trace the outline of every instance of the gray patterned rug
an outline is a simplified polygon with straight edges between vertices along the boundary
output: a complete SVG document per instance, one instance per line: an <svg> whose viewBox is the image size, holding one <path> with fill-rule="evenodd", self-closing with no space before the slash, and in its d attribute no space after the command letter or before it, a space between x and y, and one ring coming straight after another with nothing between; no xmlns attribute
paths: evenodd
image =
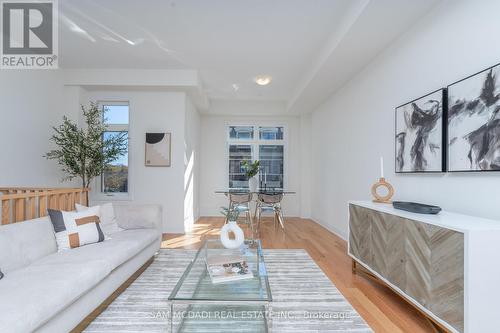
<svg viewBox="0 0 500 333"><path fill-rule="evenodd" d="M372 332L365 322L304 250L264 250L265 257L273 299L273 332ZM136 281L131 284L105 311L88 326L85 332L168 332L169 312L167 301L168 296L196 252L192 250L161 250L155 260ZM260 332L257 318L235 316L228 319L209 320L202 318L195 320L196 325L185 325L182 332ZM233 307L233 313L237 313L240 309Z"/></svg>

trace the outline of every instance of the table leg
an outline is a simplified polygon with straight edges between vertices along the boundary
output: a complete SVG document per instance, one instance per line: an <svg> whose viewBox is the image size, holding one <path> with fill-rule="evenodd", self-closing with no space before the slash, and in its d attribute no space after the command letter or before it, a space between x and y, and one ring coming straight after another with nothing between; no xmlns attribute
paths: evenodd
<svg viewBox="0 0 500 333"><path fill-rule="evenodd" d="M170 310L169 317L170 323L169 332L174 333L174 307L173 302L170 302Z"/></svg>
<svg viewBox="0 0 500 333"><path fill-rule="evenodd" d="M267 328L267 332L272 332L273 330L273 319L272 308L272 304L270 303L268 303L265 307L266 324Z"/></svg>
<svg viewBox="0 0 500 333"><path fill-rule="evenodd" d="M250 228L251 236L252 245L255 241L255 234L253 222L253 218L252 220L250 209L248 209L247 213L246 211L247 216L247 220L249 224Z"/></svg>

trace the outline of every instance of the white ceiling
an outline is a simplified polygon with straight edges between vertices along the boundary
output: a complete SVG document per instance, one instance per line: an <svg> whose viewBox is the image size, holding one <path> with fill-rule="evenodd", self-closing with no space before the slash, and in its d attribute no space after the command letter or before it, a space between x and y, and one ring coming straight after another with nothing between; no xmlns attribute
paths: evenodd
<svg viewBox="0 0 500 333"><path fill-rule="evenodd" d="M60 67L66 68L190 69L198 70L209 99L283 101L290 112L304 112L318 104L365 65L395 38L404 32L440 0L191 0L60 0ZM252 79L259 74L271 74L274 80L268 87L257 86Z"/></svg>

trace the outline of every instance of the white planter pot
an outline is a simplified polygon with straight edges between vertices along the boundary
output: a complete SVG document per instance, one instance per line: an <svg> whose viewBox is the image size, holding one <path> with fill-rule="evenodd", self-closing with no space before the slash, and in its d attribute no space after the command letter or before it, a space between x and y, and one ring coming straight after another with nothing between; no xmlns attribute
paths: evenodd
<svg viewBox="0 0 500 333"><path fill-rule="evenodd" d="M220 237L222 243L225 248L230 249L234 249L238 248L243 244L245 239L243 230L237 225L236 221L230 221L222 227ZM235 236L235 239L230 239L229 236L230 232L233 232Z"/></svg>
<svg viewBox="0 0 500 333"><path fill-rule="evenodd" d="M253 178L249 178L249 188L251 192L256 192L257 189L258 181L256 177L251 177Z"/></svg>

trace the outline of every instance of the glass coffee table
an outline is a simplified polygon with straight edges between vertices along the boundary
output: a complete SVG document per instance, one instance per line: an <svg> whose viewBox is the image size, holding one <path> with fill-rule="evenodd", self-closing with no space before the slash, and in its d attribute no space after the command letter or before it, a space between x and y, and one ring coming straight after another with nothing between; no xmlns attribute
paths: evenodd
<svg viewBox="0 0 500 333"><path fill-rule="evenodd" d="M170 332L234 332L237 328L247 332L268 332L272 330L272 296L261 246L260 240L245 243L240 249L232 250L225 249L219 239L206 239L181 277L168 298L170 306ZM244 257L254 277L250 279L213 284L207 270L206 257L219 255L238 255Z"/></svg>

